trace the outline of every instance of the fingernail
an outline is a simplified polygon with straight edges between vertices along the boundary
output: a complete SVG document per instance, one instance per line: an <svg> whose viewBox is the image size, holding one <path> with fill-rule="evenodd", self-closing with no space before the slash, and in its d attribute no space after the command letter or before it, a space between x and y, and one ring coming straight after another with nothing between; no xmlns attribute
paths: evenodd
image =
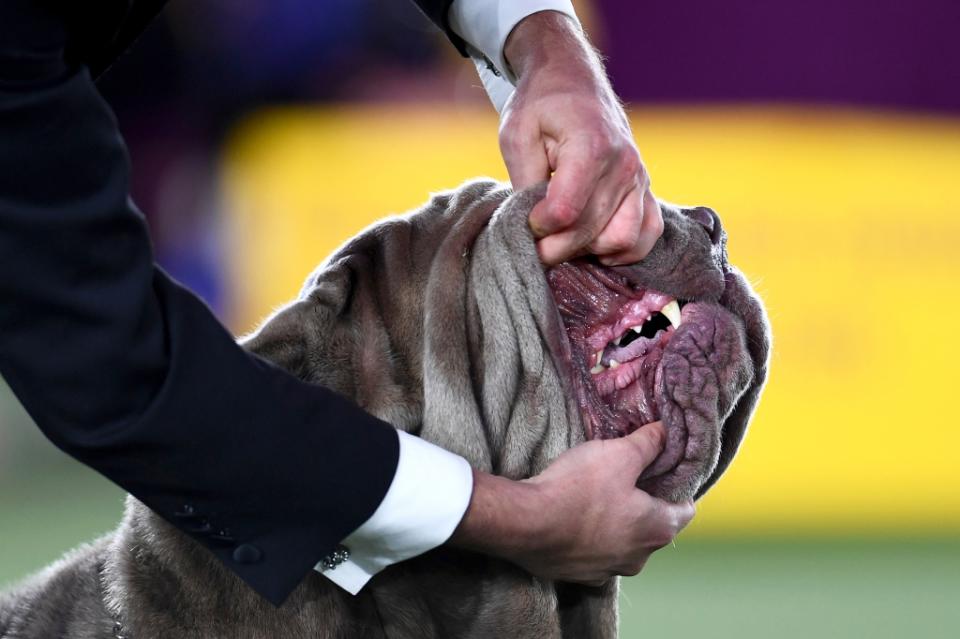
<svg viewBox="0 0 960 639"><path fill-rule="evenodd" d="M645 427L652 431L653 435L658 443L662 445L665 439L665 430L663 427L661 422L652 422Z"/></svg>

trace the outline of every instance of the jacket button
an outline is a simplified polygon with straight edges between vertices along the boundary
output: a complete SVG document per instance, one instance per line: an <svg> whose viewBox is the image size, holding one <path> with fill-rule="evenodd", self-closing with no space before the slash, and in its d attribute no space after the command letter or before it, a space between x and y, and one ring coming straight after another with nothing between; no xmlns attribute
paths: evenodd
<svg viewBox="0 0 960 639"><path fill-rule="evenodd" d="M232 557L235 562L242 564L251 564L259 562L261 560L263 553L257 546L250 544L241 544L234 549Z"/></svg>
<svg viewBox="0 0 960 639"><path fill-rule="evenodd" d="M185 525L185 529L189 532L196 534L208 534L212 529L212 527L206 519L199 519Z"/></svg>
<svg viewBox="0 0 960 639"><path fill-rule="evenodd" d="M229 529L220 529L209 535L209 539L214 542L222 544L233 544L236 540Z"/></svg>
<svg viewBox="0 0 960 639"><path fill-rule="evenodd" d="M180 510L174 512L173 516L178 519L192 519L198 517L198 514L194 506L188 504L184 504Z"/></svg>

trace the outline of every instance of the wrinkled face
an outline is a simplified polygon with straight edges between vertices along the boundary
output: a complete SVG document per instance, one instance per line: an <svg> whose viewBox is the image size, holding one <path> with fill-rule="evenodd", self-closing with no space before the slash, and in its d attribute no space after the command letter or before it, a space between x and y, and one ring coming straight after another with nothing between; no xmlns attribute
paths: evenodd
<svg viewBox="0 0 960 639"><path fill-rule="evenodd" d="M569 338L570 356L569 368L588 439L619 438L652 421L663 420L668 439L662 454L642 475L639 486L658 496L676 500L693 497L716 468L724 438L724 428L738 399L765 367L768 340L762 308L743 276L726 262L725 237L716 214L707 208L679 209L664 204L665 233L647 258L634 266L607 268L590 259L579 259L553 267L546 276ZM730 445L735 448L746 424L730 424ZM748 346L752 339L757 346L752 353Z"/></svg>

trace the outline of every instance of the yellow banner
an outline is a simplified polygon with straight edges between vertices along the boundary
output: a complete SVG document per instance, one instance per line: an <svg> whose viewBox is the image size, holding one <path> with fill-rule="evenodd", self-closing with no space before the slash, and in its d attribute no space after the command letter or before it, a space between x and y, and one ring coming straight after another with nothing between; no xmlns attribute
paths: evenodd
<svg viewBox="0 0 960 639"><path fill-rule="evenodd" d="M741 454L728 474L701 504L694 534L807 533L949 534L960 531L960 425L954 400L960 359L960 121L835 110L731 109L640 109L633 113L633 127L659 197L682 203L711 205L719 212L730 235L730 258L748 274L766 301L775 333L771 379ZM432 191L450 188L477 174L506 178L496 143L497 120L489 113L442 107L353 107L338 109L269 111L238 128L226 152L223 184L229 234L234 328L243 332L297 292L308 273L339 244L375 219L420 205Z"/></svg>

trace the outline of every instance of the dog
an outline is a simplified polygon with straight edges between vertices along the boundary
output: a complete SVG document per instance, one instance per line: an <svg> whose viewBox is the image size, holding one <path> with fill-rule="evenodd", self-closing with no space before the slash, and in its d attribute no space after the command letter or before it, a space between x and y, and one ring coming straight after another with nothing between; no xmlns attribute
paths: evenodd
<svg viewBox="0 0 960 639"><path fill-rule="evenodd" d="M465 457L475 468L515 479L533 477L566 449L586 440L620 437L651 421L662 419L667 435L664 450L638 480L638 487L673 502L702 496L729 466L742 440L767 376L771 334L763 307L744 276L728 262L725 231L713 210L662 205L665 230L647 258L632 266L605 267L588 257L543 269L526 222L531 209L545 194L545 185L516 193L495 181L477 180L436 196L421 209L377 223L339 248L308 278L298 298L274 314L241 344L302 379L336 390L381 419ZM71 553L0 600L0 635L3 639L218 638L428 638L607 639L617 636L617 579L597 588L538 579L509 562L444 546L382 571L356 596L348 595L317 572L307 576L281 608L268 604L194 542L130 496L118 530Z"/></svg>

